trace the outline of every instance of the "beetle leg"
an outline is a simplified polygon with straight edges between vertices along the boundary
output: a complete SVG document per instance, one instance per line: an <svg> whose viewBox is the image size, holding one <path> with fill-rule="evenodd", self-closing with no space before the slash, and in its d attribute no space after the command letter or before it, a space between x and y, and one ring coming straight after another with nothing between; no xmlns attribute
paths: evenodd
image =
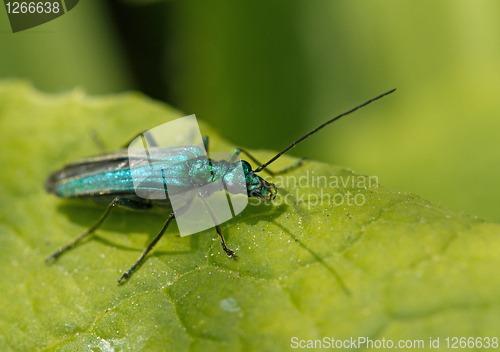
<svg viewBox="0 0 500 352"><path fill-rule="evenodd" d="M146 248L136 262L130 269L126 271L118 281L119 284L121 284L123 280L127 280L131 274L143 261L145 257L153 248L156 244L161 238L165 232L171 220L175 218L175 215L173 211L169 216L166 222L160 232Z"/></svg>
<svg viewBox="0 0 500 352"><path fill-rule="evenodd" d="M207 154L208 156L209 154L209 136L203 136L202 138L204 147Z"/></svg>
<svg viewBox="0 0 500 352"><path fill-rule="evenodd" d="M232 258L236 258L235 252L228 248L227 247L222 233L220 225L216 225L215 227L219 238L220 244L222 248L227 255L227 256Z"/></svg>
<svg viewBox="0 0 500 352"><path fill-rule="evenodd" d="M93 142L102 154L106 154L108 152L105 144L95 129L91 128L90 130L89 128L89 133Z"/></svg>
<svg viewBox="0 0 500 352"><path fill-rule="evenodd" d="M219 239L221 246L224 251L228 256L229 257L235 258L236 257L235 253L231 249L227 248L221 229L220 225L219 225L215 215L212 210L208 203L206 201L202 196L198 197L201 199L210 215L211 216L215 226Z"/></svg>
<svg viewBox="0 0 500 352"><path fill-rule="evenodd" d="M153 248L161 238L165 232L168 227L169 223L175 218L175 213L171 212L166 222L162 228L159 233L153 240L146 248L140 256L136 262L130 269L126 271L118 281L120 285L125 279L125 281L129 278L131 274L143 261L146 256ZM181 207L176 211L178 216L182 215L186 209L188 209L191 203L191 202Z"/></svg>
<svg viewBox="0 0 500 352"><path fill-rule="evenodd" d="M150 207L151 205L139 203L125 198L115 198L108 206L104 213L95 224L86 231L76 238L74 239L65 246L60 248L50 256L45 259L47 263L57 259L60 255L73 247L81 241L87 237L100 227L116 206L121 206L129 208L138 209L145 209Z"/></svg>
<svg viewBox="0 0 500 352"><path fill-rule="evenodd" d="M150 148L158 147L158 145L153 137L150 133L145 133L149 131L143 131L130 140L129 141L129 142L122 146L122 149L127 149L129 146L137 137L144 136L144 137L147 142L147 146Z"/></svg>

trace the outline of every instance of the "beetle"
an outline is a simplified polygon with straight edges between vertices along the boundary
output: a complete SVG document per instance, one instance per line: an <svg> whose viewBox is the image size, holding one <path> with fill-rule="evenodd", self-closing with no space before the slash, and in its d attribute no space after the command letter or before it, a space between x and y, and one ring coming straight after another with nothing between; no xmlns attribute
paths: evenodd
<svg viewBox="0 0 500 352"><path fill-rule="evenodd" d="M207 158L201 147L195 146L160 148L152 140L148 141L155 149L154 157L142 160L142 156L135 156L139 161L139 172L147 181L143 187L162 189L165 181L151 173L151 169L158 168L166 172L163 176L173 180L177 188L173 189L169 186L169 195L179 193L221 180L227 186L226 190L230 193L242 188L246 190L248 197L256 198L264 202L270 202L276 197L277 187L259 176L258 173L264 171L272 176L286 172L303 164L303 159L284 169L276 172L269 170L268 166L279 158L294 146L331 123L395 91L393 89L327 121L292 143L264 164L260 162L244 149L237 148L227 160L214 160ZM62 169L51 174L45 184L46 191L62 198L74 198L87 199L100 204L107 204L107 208L96 223L79 236L47 257L46 261L50 262L54 260L98 229L114 208L119 207L135 210L145 210L154 207L161 208L170 213L167 220L158 234L142 253L137 260L119 279L119 283L125 282L161 238L176 215L172 209L171 200L168 196L164 199L147 199L139 197L136 192L138 186L133 184L130 161L134 159L124 148L114 152L68 164ZM222 248L228 257L235 258L235 253L227 247L221 229L210 206L204 199L207 195L200 192L199 197L214 221L214 225ZM243 160L234 162L233 158L243 153L259 166L254 171L249 163ZM241 165L245 177L237 177L235 171ZM177 216L190 206L188 202L183 209L177 210ZM203 142L208 153L208 137L204 137ZM146 138L145 134L139 134L139 137Z"/></svg>

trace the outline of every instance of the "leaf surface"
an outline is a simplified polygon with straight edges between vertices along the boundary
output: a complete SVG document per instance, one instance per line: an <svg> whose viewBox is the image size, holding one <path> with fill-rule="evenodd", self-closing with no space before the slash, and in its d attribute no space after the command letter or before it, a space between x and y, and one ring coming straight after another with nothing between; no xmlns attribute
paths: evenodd
<svg viewBox="0 0 500 352"><path fill-rule="evenodd" d="M178 237L176 225L172 225L141 267L123 287L116 283L122 272L130 267L166 221L166 213L116 210L92 238L68 252L52 265L46 265L43 258L95 223L104 209L81 201L62 200L43 192L46 176L70 161L100 153L90 137L93 129L110 150L117 149L138 133L184 115L136 93L91 98L78 91L59 95L45 95L23 82L4 82L0 86L1 171L0 176L0 351L164 351L202 351L233 350L277 351L289 349L293 340L346 339L364 337L375 339L421 339L428 349L430 338L459 336L494 337L500 327L499 311L500 280L496 271L500 264L500 226L450 211L410 193L392 191L344 168L311 161L285 175L271 179L281 189L275 204L258 204L254 200L243 212L222 226L229 247L237 252L238 260L231 260L222 252L213 229L187 237ZM202 124L202 133L211 136L211 150L230 151L236 147L217 136L216 131ZM277 170L297 160L287 156L272 166ZM265 161L274 153L261 151L254 155Z"/></svg>

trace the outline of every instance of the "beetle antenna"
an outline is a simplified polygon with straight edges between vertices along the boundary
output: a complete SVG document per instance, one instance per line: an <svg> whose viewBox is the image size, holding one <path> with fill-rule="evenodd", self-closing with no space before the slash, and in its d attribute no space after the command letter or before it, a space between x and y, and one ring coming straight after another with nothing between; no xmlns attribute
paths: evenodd
<svg viewBox="0 0 500 352"><path fill-rule="evenodd" d="M252 171L255 173L260 172L280 157L289 150L302 141L313 134L317 132L329 124L339 119L344 116L348 115L361 108L381 98L394 92L397 89L393 89L389 91L369 100L366 102L346 112L341 114L322 124L294 142L276 155L267 162L260 166L256 170Z"/></svg>

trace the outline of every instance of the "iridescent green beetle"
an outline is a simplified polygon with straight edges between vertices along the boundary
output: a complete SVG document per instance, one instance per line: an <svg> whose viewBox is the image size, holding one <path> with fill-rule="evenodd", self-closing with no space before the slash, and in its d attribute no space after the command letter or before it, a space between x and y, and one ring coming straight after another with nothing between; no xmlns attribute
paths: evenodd
<svg viewBox="0 0 500 352"><path fill-rule="evenodd" d="M47 262L57 259L60 255L94 232L117 206L135 210L159 207L169 211L169 216L159 233L143 252L135 263L121 277L117 282L121 283L128 278L131 274L142 262L146 256L160 239L175 216L170 199L146 199L138 196L132 178L127 149L117 151L66 165L62 170L57 171L50 175L45 184L46 191L63 198L81 198L108 205L104 213L95 224L82 234L47 258ZM256 174L263 170L272 176L286 172L303 164L302 160L278 172L269 171L268 166L297 144L327 125L356 110L395 91L393 89L327 121L291 144L265 163L261 163L244 149L236 149L232 154L236 156L243 153L260 166L253 170L248 162L226 160L216 161L206 157L202 149L196 146L166 148L158 149L152 164L148 159L148 167L139 170L145 178L149 178L148 187L163 188L164 180L149 174L151 167L166 170L167 177L174 179L180 193L217 180L223 180L229 193L236 192L243 187L246 191L248 197L256 198L264 202L270 202L276 197L277 187ZM236 258L235 252L227 247L220 227L215 220L214 223L222 248L228 257ZM235 176L236 166L242 166L244 173L244 179ZM204 200L204 195L200 193L200 198L205 204L209 213L216 220L208 205ZM208 138L204 136L203 140L206 152L208 152ZM184 167L180 169L172 166L180 164Z"/></svg>

